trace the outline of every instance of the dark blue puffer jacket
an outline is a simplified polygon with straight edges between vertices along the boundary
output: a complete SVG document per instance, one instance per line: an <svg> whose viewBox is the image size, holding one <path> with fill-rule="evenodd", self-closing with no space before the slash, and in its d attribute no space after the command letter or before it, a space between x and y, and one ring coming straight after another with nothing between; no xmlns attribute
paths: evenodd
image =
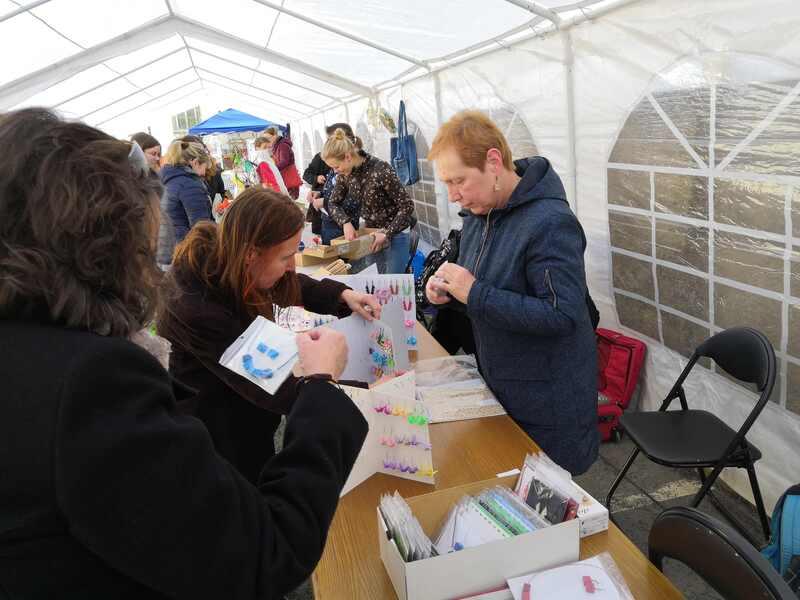
<svg viewBox="0 0 800 600"><path fill-rule="evenodd" d="M172 223L175 233L175 243L180 243L186 236L193 225L202 220L213 220L211 209L211 203L206 186L202 179L187 166L173 166L169 165L163 167L160 172L161 181L166 188L167 193L164 208Z"/></svg>
<svg viewBox="0 0 800 600"><path fill-rule="evenodd" d="M472 322L478 359L485 379L509 414L551 458L574 474L586 471L597 457L599 441L597 427L597 361L595 336L586 303L586 285L583 256L586 244L582 228L569 207L561 180L544 157L534 157L514 162L521 179L505 207L481 217L465 211L458 263L472 272L476 279L468 297L467 312Z"/></svg>

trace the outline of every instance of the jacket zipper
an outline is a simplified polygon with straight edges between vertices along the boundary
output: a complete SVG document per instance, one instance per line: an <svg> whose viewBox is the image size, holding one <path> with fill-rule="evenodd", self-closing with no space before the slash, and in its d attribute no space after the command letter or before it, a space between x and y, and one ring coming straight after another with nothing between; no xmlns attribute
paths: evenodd
<svg viewBox="0 0 800 600"><path fill-rule="evenodd" d="M473 271L473 276L477 277L477 270L479 266L485 247L488 236L491 220L492 208L487 215L487 221L478 256L477 256Z"/></svg>
<svg viewBox="0 0 800 600"><path fill-rule="evenodd" d="M558 298L553 286L549 269L545 269L545 282L548 287L553 298L553 308L556 309L558 308Z"/></svg>
<svg viewBox="0 0 800 600"><path fill-rule="evenodd" d="M482 240L478 255L477 255L474 267L472 273L477 280L477 272L485 247L486 242L488 239L489 230L491 222L491 214L493 209L490 209L487 215L487 221ZM475 338L477 354L481 354L481 350L480 336L476 333Z"/></svg>

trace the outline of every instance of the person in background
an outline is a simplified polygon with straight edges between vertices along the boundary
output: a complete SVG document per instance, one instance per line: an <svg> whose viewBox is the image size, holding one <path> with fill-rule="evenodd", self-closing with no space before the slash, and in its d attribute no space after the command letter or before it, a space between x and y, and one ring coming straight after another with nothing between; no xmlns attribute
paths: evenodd
<svg viewBox="0 0 800 600"><path fill-rule="evenodd" d="M210 198L204 180L207 168L211 160L203 145L195 142L186 142L177 140L170 145L164 159L164 164L160 172L160 178L166 189L161 208L171 221L174 232L172 247L166 244L159 248L158 258L159 264L167 265L171 262L174 245L180 243L195 224L201 221L213 221Z"/></svg>
<svg viewBox="0 0 800 600"><path fill-rule="evenodd" d="M138 145L116 139L82 123L65 121L43 109L28 109L0 115L0 145L15 152L0 163L0 344L0 375L4 384L0 412L0 580L4 597L151 600L170 598L280 599L310 575L320 558L341 491L367 434L367 423L354 403L325 377L338 378L348 356L344 336L329 329L297 336L300 364L307 379L299 380L280 455L264 464L256 487L216 452L205 426L198 419L180 414L176 405L194 393L171 377L151 354L128 338L148 325L159 309L161 273L155 259L161 185Z"/></svg>
<svg viewBox="0 0 800 600"><path fill-rule="evenodd" d="M324 181L318 191L313 188L309 195L309 210L316 210L320 216L320 232L322 244L330 245L332 239L344 236L343 228L330 217L329 201L336 183L337 175L321 158L321 153L317 153L303 176L305 181L315 179L319 184L320 172L324 174ZM349 197L342 203L342 208L350 218L349 222L353 225L354 229L358 230L360 218L360 204ZM339 128L343 129L360 150L362 148L361 140L354 135L349 124L343 123L336 123L326 127L326 133L329 137Z"/></svg>
<svg viewBox="0 0 800 600"><path fill-rule="evenodd" d="M302 178L311 188L307 197L308 207L306 216L306 220L312 224L312 232L318 235L322 235L322 223L323 215L321 202L314 202L314 200L322 197L322 193L326 182L331 173L330 167L322 160L321 153L316 153L308 166L303 173ZM326 127L326 133L328 137L338 128L342 128L352 136L352 131L349 125L345 123L338 123ZM329 242L325 242L323 237L323 244L329 244ZM339 236L343 235L339 232Z"/></svg>
<svg viewBox="0 0 800 600"><path fill-rule="evenodd" d="M289 195L281 174L274 161L271 153L269 140L262 136L255 139L254 144L256 152L251 162L255 164L261 183L263 187L284 194Z"/></svg>
<svg viewBox="0 0 800 600"><path fill-rule="evenodd" d="M171 342L170 373L198 390L198 395L180 407L201 419L207 427L217 451L251 482L256 482L263 464L274 455L273 437L283 414L289 414L296 401L296 377L289 377L274 395L219 364L219 358L259 314L274 321L276 308L301 305L314 312L342 316L355 312L369 320L380 316L380 305L374 297L350 289L343 284L325 279L319 281L294 272L294 260L304 223L303 214L289 197L261 188L249 188L239 195L219 225L199 224L177 248L171 272L169 300L158 321L158 332Z"/></svg>
<svg viewBox="0 0 800 600"><path fill-rule="evenodd" d="M462 206L463 226L457 264L444 263L426 285L426 294L431 303L465 311L472 323L481 373L509 414L554 461L575 475L585 472L597 458L599 442L597 426L597 362L595 337L589 313L583 254L587 244L581 227L568 204L562 182L546 158L535 157L512 161L510 147L498 127L480 111L466 111L456 114L437 132L428 158L435 161L436 176L448 187L449 200Z"/></svg>
<svg viewBox="0 0 800 600"><path fill-rule="evenodd" d="M281 175L288 190L289 196L295 200L299 198L299 189L302 184L300 177L295 164L295 158L291 140L281 135L277 127L269 127L262 133L262 137L266 138L270 147L274 161Z"/></svg>
<svg viewBox="0 0 800 600"><path fill-rule="evenodd" d="M131 141L136 142L143 150L151 169L157 173L160 169L161 155L161 146L157 139L148 133L144 132L139 132L131 135Z"/></svg>
<svg viewBox="0 0 800 600"><path fill-rule="evenodd" d="M358 203L367 227L380 229L373 236L372 253L382 252L372 258L378 265L379 271L389 273L403 273L408 262L410 251L410 238L408 230L415 222L413 203L391 167L388 163L366 153L355 140L339 127L324 144L322 158L338 176L329 201L329 212L333 220L342 227L346 239L353 240L357 237L356 229L351 221L352 217L343 209L349 198Z"/></svg>
<svg viewBox="0 0 800 600"><path fill-rule="evenodd" d="M212 155L202 138L198 136L188 135L179 139L186 142L193 142L202 144L210 159L204 178L204 181L208 189L209 195L213 201L218 193L223 200L228 195L222 177L222 169Z"/></svg>

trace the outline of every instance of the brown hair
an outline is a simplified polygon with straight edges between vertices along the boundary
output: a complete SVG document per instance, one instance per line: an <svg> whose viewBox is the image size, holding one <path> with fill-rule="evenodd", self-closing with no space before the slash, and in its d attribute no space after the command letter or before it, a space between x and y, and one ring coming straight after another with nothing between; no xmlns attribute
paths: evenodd
<svg viewBox="0 0 800 600"><path fill-rule="evenodd" d="M254 146L257 148L264 145L268 145L270 143L268 139L264 136L260 136L254 139Z"/></svg>
<svg viewBox="0 0 800 600"><path fill-rule="evenodd" d="M145 132L137 132L131 136L131 141L138 143L142 150L146 150L153 147L160 146L160 142L156 138L149 134Z"/></svg>
<svg viewBox="0 0 800 600"><path fill-rule="evenodd" d="M292 200L286 196L270 190L253 187L244 191L231 206L219 226L207 221L196 225L176 248L172 268L178 280L187 275L200 280L207 289L212 289L233 302L238 313L273 318L273 303L283 306L295 305L300 303L299 283L295 272L288 272L269 292L257 289L246 264L247 254L254 249L267 249L284 242L303 229L304 215Z"/></svg>
<svg viewBox="0 0 800 600"><path fill-rule="evenodd" d="M278 137L281 137L281 134L277 127L273 126L271 126L267 128L262 132L262 135L270 135Z"/></svg>
<svg viewBox="0 0 800 600"><path fill-rule="evenodd" d="M475 110L466 110L458 113L441 126L435 137L428 155L428 160L434 160L443 151L450 148L455 149L465 166L484 170L487 152L493 148L499 150L502 156L503 166L509 170L514 170L511 150L506 138L494 122L482 112Z"/></svg>
<svg viewBox="0 0 800 600"><path fill-rule="evenodd" d="M146 165L139 149L142 165L131 159L132 143L116 139L86 124L64 121L46 109L32 108L0 115L0 147L15 149L0 162L0 318L33 320L113 336L128 336L152 321L159 303L158 287L162 273L156 263L156 241L159 197L163 189L157 177Z"/></svg>

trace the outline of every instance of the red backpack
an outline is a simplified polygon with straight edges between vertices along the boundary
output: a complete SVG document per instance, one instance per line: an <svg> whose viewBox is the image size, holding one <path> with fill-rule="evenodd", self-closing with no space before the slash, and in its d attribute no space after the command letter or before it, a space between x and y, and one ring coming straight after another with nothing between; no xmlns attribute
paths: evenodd
<svg viewBox="0 0 800 600"><path fill-rule="evenodd" d="M598 425L602 440L606 441L612 438L618 440L620 436L619 419L623 411L627 409L636 390L640 373L646 353L646 345L640 340L626 336L613 330L598 328L596 332L598 349Z"/></svg>

